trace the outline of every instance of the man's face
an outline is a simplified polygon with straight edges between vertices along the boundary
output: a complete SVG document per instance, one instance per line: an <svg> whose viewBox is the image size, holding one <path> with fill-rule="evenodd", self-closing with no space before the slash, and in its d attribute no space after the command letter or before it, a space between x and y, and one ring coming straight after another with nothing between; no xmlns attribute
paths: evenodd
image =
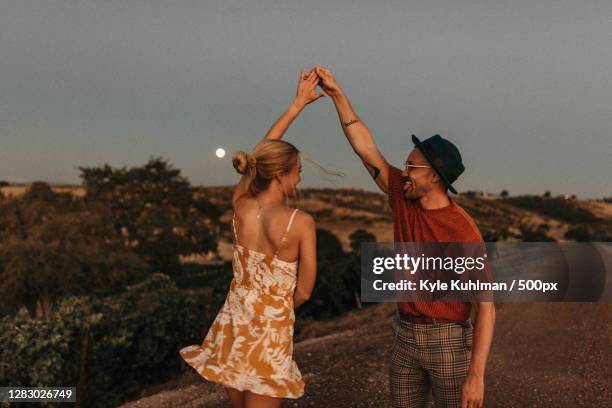
<svg viewBox="0 0 612 408"><path fill-rule="evenodd" d="M402 176L408 179L402 188L406 199L417 199L422 197L431 191L439 179L439 177L423 155L417 148L414 148L408 156L406 163L410 165L426 166L429 168L421 167L413 167L405 166Z"/></svg>

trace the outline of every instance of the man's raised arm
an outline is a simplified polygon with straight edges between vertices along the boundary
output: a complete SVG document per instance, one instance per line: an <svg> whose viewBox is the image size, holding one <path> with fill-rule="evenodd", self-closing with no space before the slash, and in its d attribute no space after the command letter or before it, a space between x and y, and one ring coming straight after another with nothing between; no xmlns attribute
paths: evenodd
<svg viewBox="0 0 612 408"><path fill-rule="evenodd" d="M321 80L319 85L332 99L336 108L342 128L348 140L356 154L360 157L366 168L382 191L388 193L388 183L389 165L376 146L372 136L368 128L360 119L354 111L349 100L342 90L329 70L323 67L317 66L315 71Z"/></svg>

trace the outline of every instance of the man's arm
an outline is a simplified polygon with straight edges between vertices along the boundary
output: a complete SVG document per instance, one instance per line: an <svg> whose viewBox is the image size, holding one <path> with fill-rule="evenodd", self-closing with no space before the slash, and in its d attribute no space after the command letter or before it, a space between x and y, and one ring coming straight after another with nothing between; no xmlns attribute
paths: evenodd
<svg viewBox="0 0 612 408"><path fill-rule="evenodd" d="M360 157L364 165L381 190L386 193L388 192L388 183L389 165L378 149L368 128L360 119L354 111L348 98L344 93L329 70L322 67L316 67L315 71L321 79L320 86L332 99L336 108L343 131L356 154Z"/></svg>
<svg viewBox="0 0 612 408"><path fill-rule="evenodd" d="M495 322L495 307L493 302L478 302L478 310L476 315L471 360L467 375L462 388L462 408L473 407L471 406L482 407L484 402L484 376L485 368L492 341Z"/></svg>

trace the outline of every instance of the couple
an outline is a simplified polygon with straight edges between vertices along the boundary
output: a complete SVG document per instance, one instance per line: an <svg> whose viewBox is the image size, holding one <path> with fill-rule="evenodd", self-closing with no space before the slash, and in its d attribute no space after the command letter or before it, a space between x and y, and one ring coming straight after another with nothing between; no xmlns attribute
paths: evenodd
<svg viewBox="0 0 612 408"><path fill-rule="evenodd" d="M293 358L294 309L307 301L313 289L316 276L316 245L315 222L309 214L288 207L286 198L295 196L301 170L299 149L281 139L288 128L305 106L326 94L333 100L345 135L380 189L388 195L394 218L394 241L399 242L482 242L481 234L472 219L447 193L463 170L460 153L453 144L437 135L423 141L412 136L415 148L411 150L402 170L390 165L378 150L368 129L354 112L348 99L328 69L319 66L300 74L296 97L251 153L237 152L233 160L234 167L242 176L233 193L233 279L225 302L201 345L191 345L180 350L181 357L206 379L224 385L234 408L279 407L283 398L298 398L304 394L304 382ZM395 340L390 361L389 382L393 407L425 407L428 392L432 393L437 407L479 407L483 405L485 365L492 339L495 311L492 302L467 303L453 302L400 302L394 325ZM470 314L475 316L476 326L471 325ZM318 85L325 93L317 92Z"/></svg>

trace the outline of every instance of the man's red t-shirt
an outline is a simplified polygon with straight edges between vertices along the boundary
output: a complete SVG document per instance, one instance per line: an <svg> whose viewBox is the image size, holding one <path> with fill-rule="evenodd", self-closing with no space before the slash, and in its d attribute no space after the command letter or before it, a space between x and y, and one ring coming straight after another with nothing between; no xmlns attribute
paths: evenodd
<svg viewBox="0 0 612 408"><path fill-rule="evenodd" d="M408 179L402 176L400 169L390 165L388 183L388 199L393 213L395 242L484 242L480 232L472 218L449 196L451 204L445 207L437 209L423 209L418 200L409 200L404 197L403 186ZM433 301L431 302L398 302L398 309L404 313L456 321L466 320L469 316L472 304L463 302L449 302Z"/></svg>

